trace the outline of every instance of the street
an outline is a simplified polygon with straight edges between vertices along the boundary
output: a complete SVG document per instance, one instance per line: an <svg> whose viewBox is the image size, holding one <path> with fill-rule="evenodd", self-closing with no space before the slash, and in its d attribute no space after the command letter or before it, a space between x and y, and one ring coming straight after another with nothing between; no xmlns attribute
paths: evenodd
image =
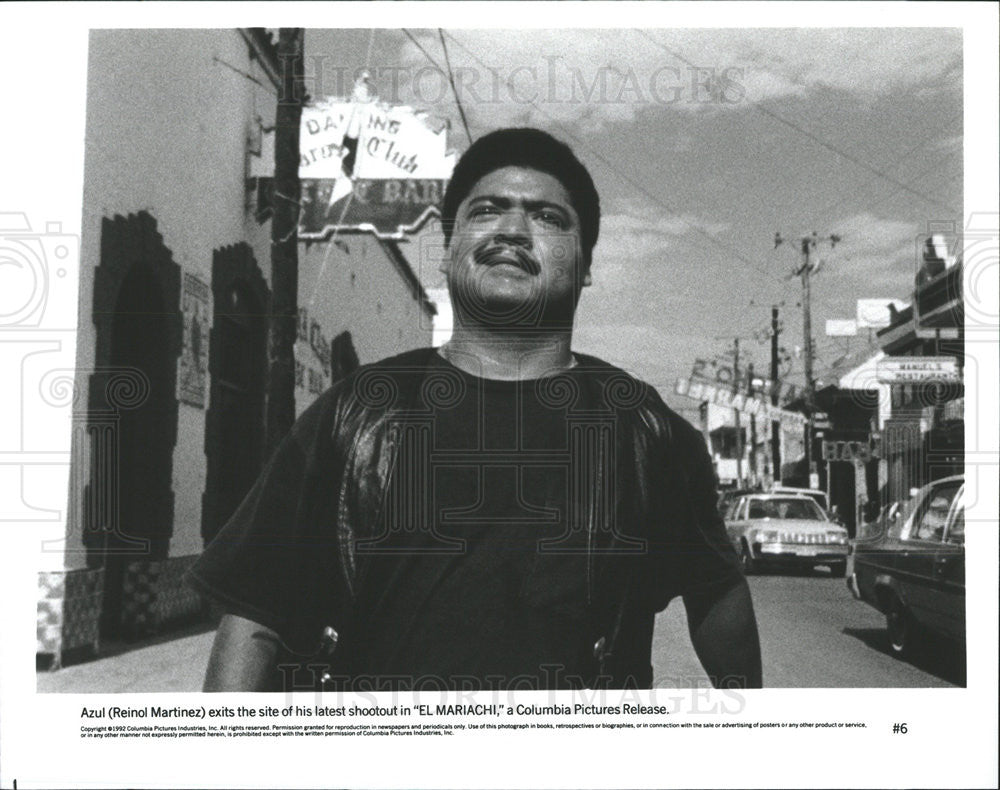
<svg viewBox="0 0 1000 790"><path fill-rule="evenodd" d="M889 655L882 614L852 598L842 578L830 578L822 569L811 575L754 576L749 578L761 636L765 687L799 688L920 687L951 687L964 684L964 661L957 648L946 643L936 644L912 664ZM180 692L199 690L212 641L212 632L195 628L161 641L132 649L118 648L105 658L51 672L39 672L37 689L41 692ZM676 600L657 620L653 644L654 677L658 685L690 687L708 682L690 644L683 605Z"/></svg>
<svg viewBox="0 0 1000 790"><path fill-rule="evenodd" d="M751 576L749 580L761 637L764 687L788 688L825 688L951 687L965 684L964 656L957 655L961 649L951 644L934 642L913 664L890 655L881 614L869 605L853 599L842 578L831 578L823 569L808 575ZM674 686L673 676L705 679L690 643L683 606L678 599L658 616L653 646L654 676L664 685Z"/></svg>

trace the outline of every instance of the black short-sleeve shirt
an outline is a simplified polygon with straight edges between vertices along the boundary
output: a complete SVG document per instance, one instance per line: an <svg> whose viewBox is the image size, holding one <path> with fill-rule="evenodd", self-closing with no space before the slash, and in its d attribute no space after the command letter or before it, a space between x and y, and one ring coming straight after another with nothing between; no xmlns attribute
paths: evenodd
<svg viewBox="0 0 1000 790"><path fill-rule="evenodd" d="M364 679L374 688L538 688L578 686L590 671L593 647L587 602L587 549L582 520L591 493L572 454L581 452L571 439L571 426L580 431L578 415L600 410L586 402L588 387L578 386L573 408L544 380L500 381L471 377L434 354L428 366L428 376L446 374L451 382L434 401L427 427L430 437L422 455L402 457L385 496L392 500L395 487L410 486L406 499L430 518L397 518L391 528L357 550L362 570L347 632L342 634L335 661L337 678ZM297 623L309 622L333 600L328 587L336 583L336 570L328 563L330 534L308 520L315 507L300 501L316 433L330 429L330 404L317 403L304 415L239 510L196 564L191 580L231 612L270 627L293 642L299 652L310 648ZM652 610L699 584L731 583L739 572L714 514L714 486L710 477L698 498L712 501L712 511L697 514L702 526L665 551L675 551L669 570L645 583L657 586L634 614L640 642L651 638ZM559 375L572 377L588 375L571 369ZM318 490L338 488L333 478Z"/></svg>

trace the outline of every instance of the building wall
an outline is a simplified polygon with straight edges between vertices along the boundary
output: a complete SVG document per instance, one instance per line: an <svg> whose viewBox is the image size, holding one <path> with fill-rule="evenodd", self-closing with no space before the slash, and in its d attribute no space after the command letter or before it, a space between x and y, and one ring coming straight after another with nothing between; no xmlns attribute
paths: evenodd
<svg viewBox="0 0 1000 790"><path fill-rule="evenodd" d="M324 370L323 343L316 344L311 338L313 322L318 322L327 343L343 331L349 331L360 364L367 364L411 349L431 345L432 317L420 304L411 285L402 275L388 245L393 242L384 242L367 232L341 234L328 242L300 246L300 278L299 282L300 330L296 348L296 360L304 369L303 383L296 386L296 409L300 414L330 382L329 372ZM303 331L303 309L309 330Z"/></svg>
<svg viewBox="0 0 1000 790"><path fill-rule="evenodd" d="M204 611L201 600L183 584L182 575L203 549L206 507L219 505L208 484L211 458L226 460L212 442L214 376L210 368L217 325L212 272L236 272L264 305L254 325L265 325L270 283L270 222L248 193L247 172L255 154L247 149L260 124L273 125L277 89L239 30L94 30L90 39L76 374L77 408L65 543L40 555L37 649L57 667L68 655L94 653L109 615L127 637L161 630L172 622ZM297 360L318 374L295 391L299 413L330 383L329 340L348 330L361 363L430 343L431 326L413 279L390 247L369 234L353 234L336 243L300 246L300 304L307 309L306 336L296 344ZM102 500L104 486L93 483L117 475L100 472L114 455L102 449L102 441L133 442L132 458L142 460L142 442L147 435L159 435L170 462L150 512L165 522L170 539L158 535L159 547L114 560L103 543L121 503ZM154 331L147 338L167 349L167 371L157 391L170 391L166 410L151 423L128 423L129 410L142 405L143 343L135 343L131 352L141 373L116 389L108 371L110 328L132 272L154 272L146 284L162 298L162 307L149 310L162 318L162 337ZM202 348L203 375L190 378L195 347ZM202 313L197 333L193 333L192 304ZM120 611L107 609L113 594L120 602Z"/></svg>
<svg viewBox="0 0 1000 790"><path fill-rule="evenodd" d="M274 88L238 30L103 30L91 32L88 62L87 124L81 252L80 320L77 354L78 388L95 365L96 329L93 319L94 275L101 258L102 220L144 211L156 221L156 228L182 273L190 273L210 285L213 250L242 241L249 244L263 269L269 256L269 223L259 224L245 210L246 141L259 114L265 124L273 124ZM200 551L201 481L205 476L204 437L204 409L181 402L179 408L173 486L175 494L175 524L170 549L171 555ZM68 567L79 567L84 557L77 527L73 549L64 558ZM217 62L222 61L253 76L261 85Z"/></svg>

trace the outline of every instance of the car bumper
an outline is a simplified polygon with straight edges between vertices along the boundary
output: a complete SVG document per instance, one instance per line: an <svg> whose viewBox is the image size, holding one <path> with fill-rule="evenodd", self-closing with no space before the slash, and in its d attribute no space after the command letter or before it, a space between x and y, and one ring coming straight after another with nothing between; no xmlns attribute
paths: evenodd
<svg viewBox="0 0 1000 790"><path fill-rule="evenodd" d="M761 562L778 564L811 565L829 563L845 563L848 556L848 545L808 544L775 544L758 544L754 546L756 558Z"/></svg>

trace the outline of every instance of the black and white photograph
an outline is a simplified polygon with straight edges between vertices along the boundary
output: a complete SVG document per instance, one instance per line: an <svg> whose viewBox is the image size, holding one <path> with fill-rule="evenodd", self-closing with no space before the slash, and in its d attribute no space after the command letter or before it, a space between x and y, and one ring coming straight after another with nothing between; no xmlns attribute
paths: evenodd
<svg viewBox="0 0 1000 790"><path fill-rule="evenodd" d="M94 4L96 14L56 23L37 86L21 52L5 58L13 177L0 205L0 349L6 353L4 623L0 782L5 786L792 786L996 786L998 259L996 6L860 4L704 3L548 3L260 4L261 14L210 3L203 21L192 5ZM607 748L653 750L626 768L588 766L588 753ZM667 777L654 768L659 750L685 750L701 758ZM173 778L149 772L166 747L193 757ZM478 769L518 742L533 756L483 775ZM40 7L15 3L11 28L29 36ZM336 780L300 759L329 753ZM561 773L544 755L565 747L575 758ZM237 760L233 773L197 769L205 759ZM795 753L770 779L763 754ZM250 756L265 749L276 761L262 769Z"/></svg>

